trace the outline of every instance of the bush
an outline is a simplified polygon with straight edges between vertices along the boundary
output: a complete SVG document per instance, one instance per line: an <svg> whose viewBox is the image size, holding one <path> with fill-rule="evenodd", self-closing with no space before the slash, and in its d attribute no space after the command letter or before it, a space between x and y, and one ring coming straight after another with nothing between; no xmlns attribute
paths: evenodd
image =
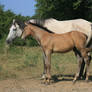
<svg viewBox="0 0 92 92"><path fill-rule="evenodd" d="M16 38L13 43L14 45L19 46L38 46L38 44L35 39L31 38L33 37L29 37L25 40L20 39L22 38Z"/></svg>

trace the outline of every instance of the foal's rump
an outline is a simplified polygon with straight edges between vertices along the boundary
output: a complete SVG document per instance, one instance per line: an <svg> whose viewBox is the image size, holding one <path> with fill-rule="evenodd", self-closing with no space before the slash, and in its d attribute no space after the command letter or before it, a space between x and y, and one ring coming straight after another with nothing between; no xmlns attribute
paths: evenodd
<svg viewBox="0 0 92 92"><path fill-rule="evenodd" d="M85 46L87 38L87 37L84 33L77 31L72 31L71 34L71 36L73 40L76 47L80 49L81 48L85 48L87 46Z"/></svg>

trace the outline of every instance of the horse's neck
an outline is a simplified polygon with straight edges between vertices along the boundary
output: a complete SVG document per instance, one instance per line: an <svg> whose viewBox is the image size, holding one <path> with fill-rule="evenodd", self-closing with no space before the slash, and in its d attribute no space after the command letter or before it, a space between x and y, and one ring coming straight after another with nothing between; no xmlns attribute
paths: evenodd
<svg viewBox="0 0 92 92"><path fill-rule="evenodd" d="M32 27L33 35L32 35L40 44L41 39L42 40L45 35L50 34L50 33L45 31L45 30L35 26Z"/></svg>

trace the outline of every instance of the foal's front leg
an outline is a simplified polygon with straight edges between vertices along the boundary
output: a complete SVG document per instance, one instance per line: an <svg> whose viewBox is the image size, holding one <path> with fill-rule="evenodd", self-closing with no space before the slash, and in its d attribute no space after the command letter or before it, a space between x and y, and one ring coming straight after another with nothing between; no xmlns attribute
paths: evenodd
<svg viewBox="0 0 92 92"><path fill-rule="evenodd" d="M46 56L44 50L43 53L43 62L44 68L42 78L43 79L47 78L46 77L46 69L45 60Z"/></svg>
<svg viewBox="0 0 92 92"><path fill-rule="evenodd" d="M48 84L50 83L51 75L51 71L50 73L51 67L51 52L48 50L45 51L46 58L45 56L45 61L46 73L45 83Z"/></svg>

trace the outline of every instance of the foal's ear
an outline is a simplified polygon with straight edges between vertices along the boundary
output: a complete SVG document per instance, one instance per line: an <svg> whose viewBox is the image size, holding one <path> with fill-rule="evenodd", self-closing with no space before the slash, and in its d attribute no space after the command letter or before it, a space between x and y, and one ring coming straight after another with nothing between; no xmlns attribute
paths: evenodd
<svg viewBox="0 0 92 92"><path fill-rule="evenodd" d="M26 22L23 23L27 26L29 24Z"/></svg>

